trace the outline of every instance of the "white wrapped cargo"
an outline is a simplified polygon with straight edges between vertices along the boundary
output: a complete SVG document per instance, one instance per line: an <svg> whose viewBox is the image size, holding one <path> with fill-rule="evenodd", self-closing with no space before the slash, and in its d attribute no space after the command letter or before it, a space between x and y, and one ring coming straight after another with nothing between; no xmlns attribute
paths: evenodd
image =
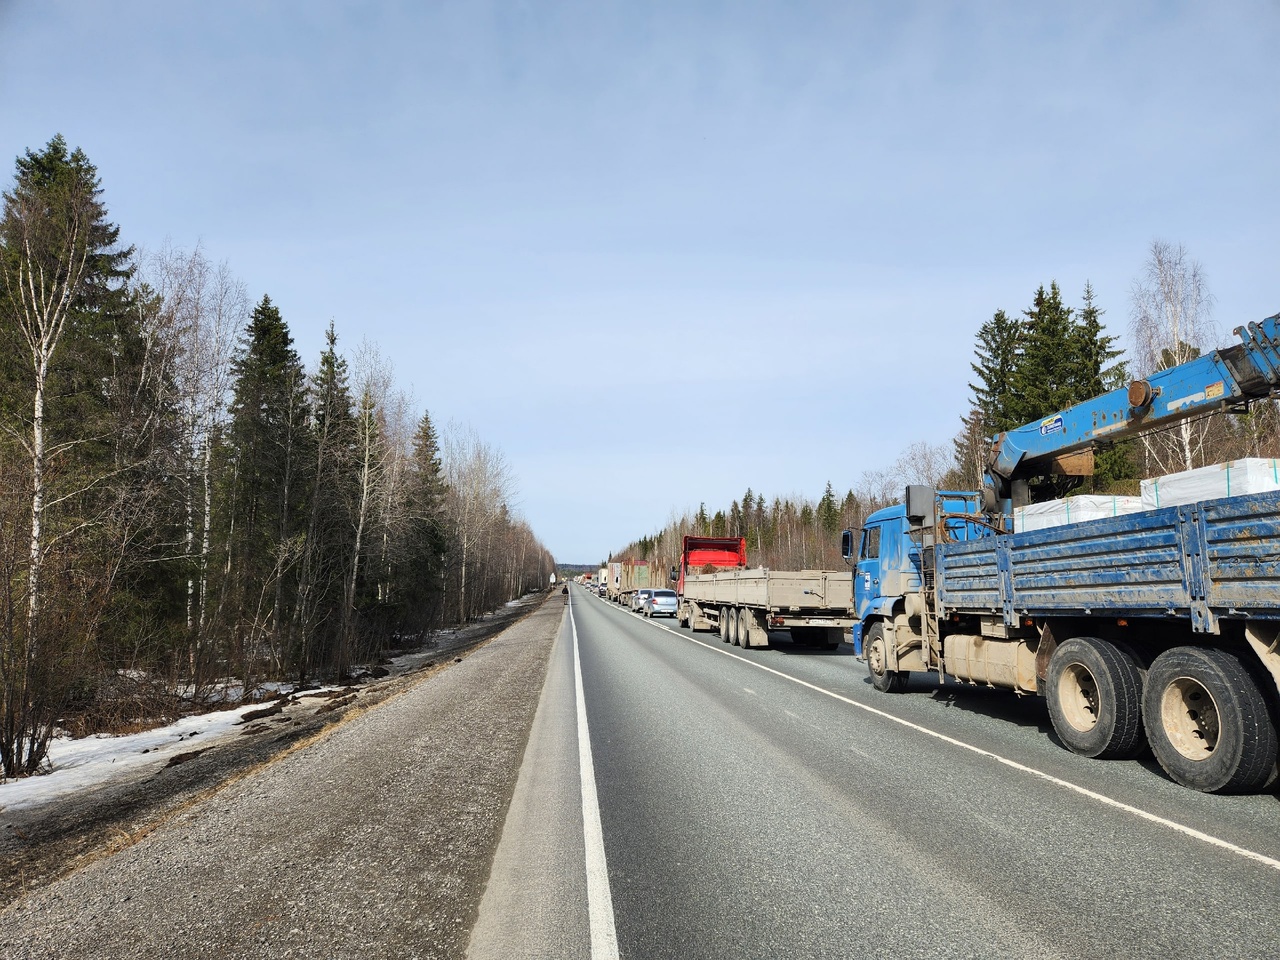
<svg viewBox="0 0 1280 960"><path fill-rule="evenodd" d="M1018 533L1139 512L1144 509L1141 498L1130 496L1080 495L1021 507L1014 509L1014 532Z"/></svg>
<svg viewBox="0 0 1280 960"><path fill-rule="evenodd" d="M1280 462L1275 459L1246 458L1141 481L1141 498L1145 510L1231 496L1280 490Z"/></svg>

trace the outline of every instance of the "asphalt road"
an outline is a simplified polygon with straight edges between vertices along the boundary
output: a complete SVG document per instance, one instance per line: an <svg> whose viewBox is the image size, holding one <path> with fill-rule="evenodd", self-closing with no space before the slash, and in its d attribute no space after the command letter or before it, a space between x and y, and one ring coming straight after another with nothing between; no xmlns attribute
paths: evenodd
<svg viewBox="0 0 1280 960"><path fill-rule="evenodd" d="M975 957L1276 957L1280 952L1280 802L1275 795L1213 798L1168 782L1153 761L1103 762L1076 757L1055 744L1043 702L986 689L914 680L906 695L878 694L847 645L832 653L795 648L783 640L768 649L741 650L667 622L646 622L575 587L572 618L561 629L470 950L471 957L608 957L642 958ZM591 816L597 808L607 871L606 889L590 891ZM598 804L590 797L581 759L589 752ZM582 750L580 705L589 723L589 751ZM575 635L582 700L575 685Z"/></svg>

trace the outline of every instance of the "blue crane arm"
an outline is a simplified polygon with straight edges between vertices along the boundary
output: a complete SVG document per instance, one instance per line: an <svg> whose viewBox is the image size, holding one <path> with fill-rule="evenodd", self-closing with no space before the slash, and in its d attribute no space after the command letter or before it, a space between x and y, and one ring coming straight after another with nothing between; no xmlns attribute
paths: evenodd
<svg viewBox="0 0 1280 960"><path fill-rule="evenodd" d="M1092 449L1219 409L1245 407L1250 401L1273 396L1280 388L1280 314L1235 330L1242 342L1190 360L1040 420L995 436L987 475L997 499L1006 499L1012 481L1053 474L1080 476L1092 473Z"/></svg>

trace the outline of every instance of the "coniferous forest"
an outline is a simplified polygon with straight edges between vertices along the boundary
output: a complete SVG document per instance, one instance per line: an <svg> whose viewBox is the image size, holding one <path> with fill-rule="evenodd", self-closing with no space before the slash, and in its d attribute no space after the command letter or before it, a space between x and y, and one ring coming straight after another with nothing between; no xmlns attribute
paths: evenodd
<svg viewBox="0 0 1280 960"><path fill-rule="evenodd" d="M0 613L0 759L5 777L38 772L54 730L114 730L191 710L236 691L250 697L268 681L340 680L360 665L545 586L555 561L512 507L514 480L502 454L465 427L439 427L412 404L377 347L366 343L349 354L331 322L320 357L299 356L286 318L268 295L251 295L226 264L212 262L201 249L140 251L111 219L105 189L90 158L58 137L18 158L0 222L0 561L6 586Z"/></svg>

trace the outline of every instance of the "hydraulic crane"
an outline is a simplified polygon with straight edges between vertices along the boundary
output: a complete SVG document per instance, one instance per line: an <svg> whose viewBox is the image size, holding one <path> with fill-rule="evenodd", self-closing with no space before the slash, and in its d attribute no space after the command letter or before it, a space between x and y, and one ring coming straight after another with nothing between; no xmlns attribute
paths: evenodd
<svg viewBox="0 0 1280 960"><path fill-rule="evenodd" d="M1280 389L1280 314L1234 329L1243 342L1194 358L1030 424L994 436L983 492L985 512L1007 515L1030 501L1029 480L1051 476L1082 477L1093 475L1095 449L1149 431L1163 429L1181 421L1221 410L1246 410L1251 402L1275 396Z"/></svg>

